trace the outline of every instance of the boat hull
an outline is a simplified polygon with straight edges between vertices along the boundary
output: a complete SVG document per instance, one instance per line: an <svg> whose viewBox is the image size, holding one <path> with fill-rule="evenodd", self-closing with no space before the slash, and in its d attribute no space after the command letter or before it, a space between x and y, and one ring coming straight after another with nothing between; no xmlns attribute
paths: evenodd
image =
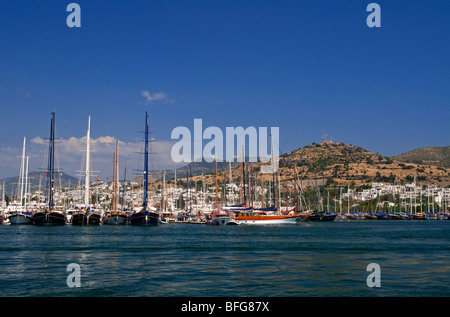
<svg viewBox="0 0 450 317"><path fill-rule="evenodd" d="M132 214L130 217L130 225L147 226L155 226L159 224L159 216L157 213L149 212L139 212Z"/></svg>
<svg viewBox="0 0 450 317"><path fill-rule="evenodd" d="M21 214L14 214L8 217L10 224L32 224L33 222L32 216L31 215Z"/></svg>
<svg viewBox="0 0 450 317"><path fill-rule="evenodd" d="M217 226L226 225L229 223L230 219L230 217L219 217L217 218L212 219L208 222L206 223L209 225L213 225Z"/></svg>
<svg viewBox="0 0 450 317"><path fill-rule="evenodd" d="M101 221L101 215L97 213L92 213L88 215L88 224L91 225L100 225Z"/></svg>
<svg viewBox="0 0 450 317"><path fill-rule="evenodd" d="M125 215L107 215L103 220L103 224L110 225L122 225L126 224L127 220L127 216Z"/></svg>
<svg viewBox="0 0 450 317"><path fill-rule="evenodd" d="M86 214L82 212L80 213L73 214L71 219L72 225L87 225L88 223L88 218Z"/></svg>
<svg viewBox="0 0 450 317"><path fill-rule="evenodd" d="M347 219L346 215L342 214L338 214L335 219L336 220L347 220Z"/></svg>
<svg viewBox="0 0 450 317"><path fill-rule="evenodd" d="M236 218L236 219L240 225L267 225L286 224L296 224L300 217L294 217L275 219L270 219L270 217L266 219L242 219Z"/></svg>
<svg viewBox="0 0 450 317"><path fill-rule="evenodd" d="M33 215L33 224L36 225L63 225L67 222L66 221L64 214L59 212L38 212Z"/></svg>
<svg viewBox="0 0 450 317"><path fill-rule="evenodd" d="M328 215L311 215L309 216L304 220L309 221L334 221L337 215L335 214L332 214Z"/></svg>

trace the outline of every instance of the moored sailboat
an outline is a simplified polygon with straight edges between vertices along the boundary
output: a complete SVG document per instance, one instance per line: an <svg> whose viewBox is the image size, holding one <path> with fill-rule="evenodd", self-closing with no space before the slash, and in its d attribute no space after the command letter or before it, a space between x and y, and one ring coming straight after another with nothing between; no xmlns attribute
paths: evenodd
<svg viewBox="0 0 450 317"><path fill-rule="evenodd" d="M113 195L111 211L107 212L103 220L103 224L110 225L121 225L126 224L128 218L127 213L121 212L117 209L118 187L118 140L116 140L116 151L113 155Z"/></svg>
<svg viewBox="0 0 450 317"><path fill-rule="evenodd" d="M238 224L255 225L280 224L294 224L298 222L301 218L301 216L296 214L292 215L284 215L270 214L260 211L245 211L237 213L234 219L240 223Z"/></svg>
<svg viewBox="0 0 450 317"><path fill-rule="evenodd" d="M51 114L51 123L50 134L49 151L47 175L47 190L46 201L47 205L44 210L39 211L33 214L32 220L34 225L64 225L66 222L65 214L63 210L56 210L53 199L54 191L55 169L54 165L55 157L55 114L53 111Z"/></svg>
<svg viewBox="0 0 450 317"><path fill-rule="evenodd" d="M143 199L142 208L130 215L130 225L152 226L160 224L160 218L159 214L153 211L149 210L148 205L148 158L149 150L148 152L149 134L149 129L148 131L149 123L149 117L146 111L145 118L145 133L144 150L144 178Z"/></svg>
<svg viewBox="0 0 450 317"><path fill-rule="evenodd" d="M89 116L87 133L86 134L86 171L84 185L84 208L79 209L77 208L72 214L71 219L72 225L78 225L99 224L100 222L100 215L93 212L89 204L89 196L90 174L90 159L91 155L90 146L91 117Z"/></svg>
<svg viewBox="0 0 450 317"><path fill-rule="evenodd" d="M9 213L8 219L10 224L32 224L32 213L27 211L27 200L28 194L27 196L28 178L28 157L26 157L26 166L25 163L25 153L26 139L24 136L21 164L20 172L19 177L19 185L21 194L20 195L20 202L17 207ZM22 206L22 202L24 199L24 206ZM25 177L25 182L23 181Z"/></svg>
<svg viewBox="0 0 450 317"><path fill-rule="evenodd" d="M215 160L215 180L216 184L215 188L216 196L216 205L215 203L216 210L212 211L209 216L209 218L206 223L208 225L216 225L214 226L227 225L230 221L230 217L226 211L222 210L219 209L218 190L217 168L217 157Z"/></svg>
<svg viewBox="0 0 450 317"><path fill-rule="evenodd" d="M86 138L86 162L85 185L85 197L84 202L85 206L84 209L76 210L72 215L71 219L72 225L90 225L88 224L96 225L100 224L101 220L101 215L91 208L89 199L90 191L90 115L88 121L88 126Z"/></svg>

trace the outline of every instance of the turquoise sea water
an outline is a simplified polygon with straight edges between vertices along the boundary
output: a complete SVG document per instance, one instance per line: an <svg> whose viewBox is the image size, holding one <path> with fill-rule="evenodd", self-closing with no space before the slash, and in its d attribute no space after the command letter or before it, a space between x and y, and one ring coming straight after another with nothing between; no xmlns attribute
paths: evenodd
<svg viewBox="0 0 450 317"><path fill-rule="evenodd" d="M53 227L0 225L0 296L65 296L109 297L113 296L178 297L214 297L218 296L247 297L292 297L391 296L421 297L450 296L450 221L375 221L321 222L294 225L272 226L228 226L218 227L202 225L168 224L155 227L115 226L75 226L69 225ZM366 270L369 263L379 263L381 287L368 288L366 280L369 274ZM69 287L66 281L69 274L66 267L73 262L80 266L80 287Z"/></svg>

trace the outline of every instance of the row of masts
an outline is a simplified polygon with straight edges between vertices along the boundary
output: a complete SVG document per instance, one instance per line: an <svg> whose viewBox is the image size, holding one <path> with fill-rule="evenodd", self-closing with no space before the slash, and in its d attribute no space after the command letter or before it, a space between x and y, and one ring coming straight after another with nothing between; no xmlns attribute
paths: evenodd
<svg viewBox="0 0 450 317"><path fill-rule="evenodd" d="M243 205L253 206L257 199L258 189L257 183L258 179L257 173L254 172L252 164L248 164L242 158L240 172L240 203ZM20 190L20 200L24 205L26 210L27 201L28 171L28 157L25 152L26 140L24 137L18 189L18 193ZM290 190L286 185L286 191L285 198L287 207L289 204L288 197L294 197L294 203L300 210L311 209L311 203L307 203L296 168L294 166L297 177L296 181L291 180L295 194L291 195ZM272 173L272 184L269 178L268 195L267 200L269 207L274 206L279 210L281 206L281 191L280 176L278 171ZM88 127L86 137L86 160L85 187L84 202L87 209L90 204L90 115L88 121ZM117 211L119 196L118 140L116 140L116 148L113 154L113 197L111 207L112 210ZM214 208L219 209L224 206L229 205L227 198L226 183L226 175L223 170L223 184L221 198L219 202L219 195L218 166L217 159L215 159L215 201ZM164 171L163 177L160 207L165 212L167 203L166 194L166 176ZM264 191L264 174L260 173L260 201L262 209L267 206ZM48 168L48 182L47 187L53 187L54 177L54 160L50 159ZM147 206L149 182L148 181L149 174L144 171L144 188L148 189L143 191L143 206ZM190 183L189 179L193 175L188 172L187 179L187 209L192 209ZM50 158L54 157L54 120L52 116L51 135L52 135L49 150L49 154ZM51 209L53 200L53 191L49 190L47 196L48 208ZM146 154L148 153L148 117L147 120L145 135ZM317 209L324 209L322 200L318 191L318 198ZM232 174L231 163L229 163L229 184L232 185ZM347 212L349 212L352 204L350 202L350 194L348 194ZM339 210L342 211L342 197L339 197ZM148 156L146 155L144 163L148 171ZM329 209L329 193L327 199L327 209ZM175 184L177 184L176 168L175 170ZM203 192L205 183L202 178ZM411 200L411 212L413 207L412 198ZM429 212L430 205L431 204L427 203ZM241 157L244 156L242 150Z"/></svg>

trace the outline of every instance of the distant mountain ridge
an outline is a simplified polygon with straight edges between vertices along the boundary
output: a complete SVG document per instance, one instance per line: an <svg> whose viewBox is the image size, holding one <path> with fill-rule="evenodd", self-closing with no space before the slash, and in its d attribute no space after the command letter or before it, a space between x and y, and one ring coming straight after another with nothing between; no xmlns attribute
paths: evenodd
<svg viewBox="0 0 450 317"><path fill-rule="evenodd" d="M47 179L43 172L32 172L28 174L29 188L31 192L41 189L45 192ZM55 173L55 182L56 186L67 187L73 187L79 185L79 179L64 173ZM0 184L1 188L5 182L5 195L11 197L16 194L19 181L19 176L11 177L0 180Z"/></svg>
<svg viewBox="0 0 450 317"><path fill-rule="evenodd" d="M442 147L424 147L412 150L392 157L395 160L403 162L420 164L427 165L434 165L447 168L450 168L450 146L446 146Z"/></svg>

